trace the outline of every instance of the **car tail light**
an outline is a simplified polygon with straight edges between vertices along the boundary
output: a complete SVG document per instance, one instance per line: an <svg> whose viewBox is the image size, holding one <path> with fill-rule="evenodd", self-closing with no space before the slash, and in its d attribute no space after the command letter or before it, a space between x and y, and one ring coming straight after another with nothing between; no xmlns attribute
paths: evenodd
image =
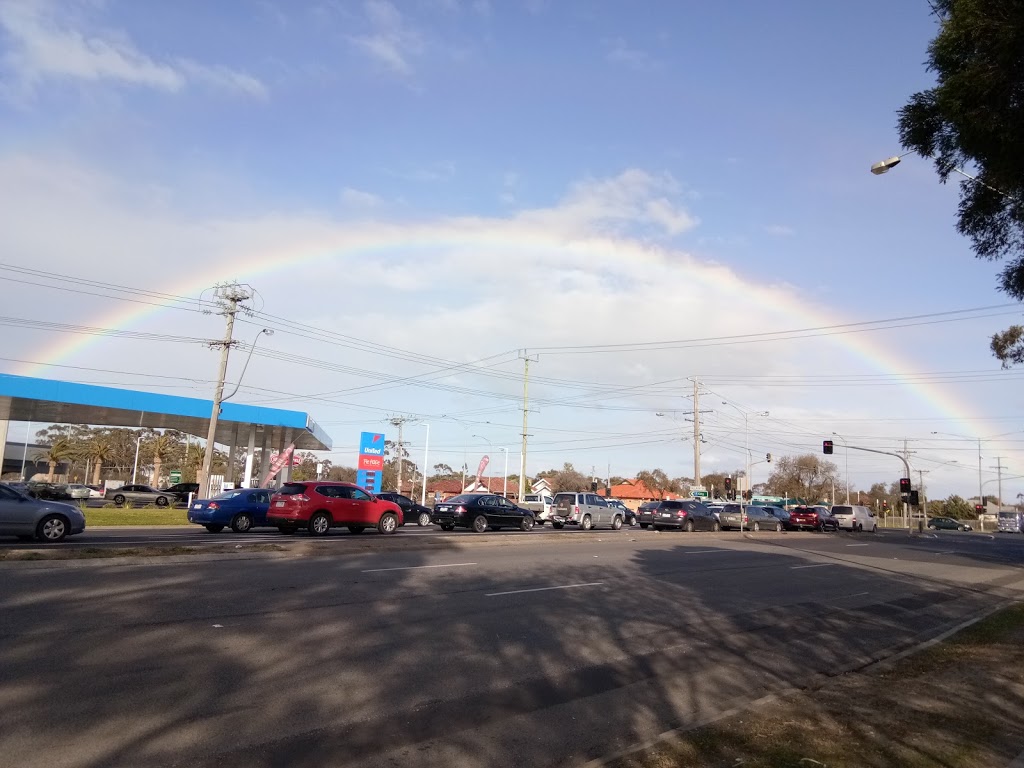
<svg viewBox="0 0 1024 768"><path fill-rule="evenodd" d="M748 515L744 515L743 518L743 522L745 523L749 523L750 520Z"/></svg>
<svg viewBox="0 0 1024 768"><path fill-rule="evenodd" d="M465 514L466 510L465 507L460 505L454 509L455 514Z"/></svg>
<svg viewBox="0 0 1024 768"><path fill-rule="evenodd" d="M574 515L578 515L580 511L579 507L580 506L576 505L574 507Z"/></svg>
<svg viewBox="0 0 1024 768"><path fill-rule="evenodd" d="M681 510L677 512L677 516L680 517L685 517L687 513L686 512L686 511Z"/></svg>
<svg viewBox="0 0 1024 768"><path fill-rule="evenodd" d="M210 502L208 505L208 509L214 510L219 509L219 504L215 502Z"/></svg>

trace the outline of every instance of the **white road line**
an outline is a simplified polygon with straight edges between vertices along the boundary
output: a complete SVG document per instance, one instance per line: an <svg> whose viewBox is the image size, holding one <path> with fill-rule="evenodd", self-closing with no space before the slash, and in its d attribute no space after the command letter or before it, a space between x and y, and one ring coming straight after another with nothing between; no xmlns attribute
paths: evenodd
<svg viewBox="0 0 1024 768"><path fill-rule="evenodd" d="M526 593L573 588L595 586L602 585L604 582L596 582L592 583L587 583L538 588L484 594L488 597L510 595L517 594Z"/></svg>
<svg viewBox="0 0 1024 768"><path fill-rule="evenodd" d="M478 565L474 562L469 563L440 564L432 565L427 565L404 567L383 568L373 569L367 569L360 572L364 573L409 570L417 569L457 567Z"/></svg>
<svg viewBox="0 0 1024 768"><path fill-rule="evenodd" d="M694 550L684 551L680 554L694 554L717 553L733 553L728 550L709 550Z"/></svg>
<svg viewBox="0 0 1024 768"><path fill-rule="evenodd" d="M870 545L865 543L864 543L861 543L857 544L848 544L845 546L850 547L865 547Z"/></svg>
<svg viewBox="0 0 1024 768"><path fill-rule="evenodd" d="M835 599L845 599L862 596L871 594L870 592L866 591L854 594L841 596Z"/></svg>
<svg viewBox="0 0 1024 768"><path fill-rule="evenodd" d="M819 563L821 564L816 564L796 566L791 567L791 569L801 569L810 568L825 567L835 565L834 563Z"/></svg>

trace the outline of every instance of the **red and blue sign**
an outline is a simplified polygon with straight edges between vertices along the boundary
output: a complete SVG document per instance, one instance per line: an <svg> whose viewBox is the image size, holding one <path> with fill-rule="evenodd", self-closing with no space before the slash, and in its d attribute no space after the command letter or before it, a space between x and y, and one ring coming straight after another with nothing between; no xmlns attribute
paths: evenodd
<svg viewBox="0 0 1024 768"><path fill-rule="evenodd" d="M383 433L362 432L360 438L356 484L368 492L375 494L381 492L382 477L384 466L385 438Z"/></svg>

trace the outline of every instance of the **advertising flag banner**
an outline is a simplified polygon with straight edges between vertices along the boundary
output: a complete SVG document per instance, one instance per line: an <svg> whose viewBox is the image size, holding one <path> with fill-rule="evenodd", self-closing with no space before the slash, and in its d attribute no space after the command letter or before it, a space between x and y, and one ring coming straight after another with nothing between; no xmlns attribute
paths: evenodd
<svg viewBox="0 0 1024 768"><path fill-rule="evenodd" d="M482 478L485 471L489 463L489 456L485 455L482 458L478 467L477 476L477 482L478 484L482 483Z"/></svg>
<svg viewBox="0 0 1024 768"><path fill-rule="evenodd" d="M262 483L261 487L265 488L269 486L270 481L275 478L281 470L291 459L295 448L294 444L290 444L282 453L275 455L272 459L269 470Z"/></svg>

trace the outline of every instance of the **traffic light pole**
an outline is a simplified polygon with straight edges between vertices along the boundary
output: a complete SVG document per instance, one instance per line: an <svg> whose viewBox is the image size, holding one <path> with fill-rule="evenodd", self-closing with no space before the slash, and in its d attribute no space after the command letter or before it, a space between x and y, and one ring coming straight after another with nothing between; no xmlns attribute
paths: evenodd
<svg viewBox="0 0 1024 768"><path fill-rule="evenodd" d="M909 463L904 455L897 453L849 445L845 447L849 450L856 450L894 457L900 459L904 465L906 473L904 477L911 478L911 471ZM909 514L907 517L907 529L909 535L912 531L912 528Z"/></svg>

